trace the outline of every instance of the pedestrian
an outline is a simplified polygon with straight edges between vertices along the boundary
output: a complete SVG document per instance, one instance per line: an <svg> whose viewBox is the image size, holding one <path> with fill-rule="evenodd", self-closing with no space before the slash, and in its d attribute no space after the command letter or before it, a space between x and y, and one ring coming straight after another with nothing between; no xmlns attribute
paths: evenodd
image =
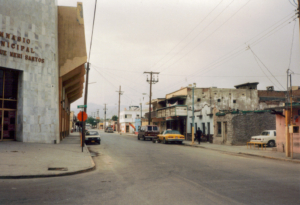
<svg viewBox="0 0 300 205"><path fill-rule="evenodd" d="M196 132L198 143L199 144L200 144L202 133L202 132L198 126L198 130Z"/></svg>

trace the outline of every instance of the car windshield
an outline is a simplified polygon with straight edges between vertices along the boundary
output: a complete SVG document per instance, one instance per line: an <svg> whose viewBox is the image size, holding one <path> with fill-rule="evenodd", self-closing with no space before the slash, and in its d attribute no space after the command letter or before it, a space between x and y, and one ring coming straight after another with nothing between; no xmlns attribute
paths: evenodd
<svg viewBox="0 0 300 205"><path fill-rule="evenodd" d="M148 126L148 131L152 131L152 126Z"/></svg>
<svg viewBox="0 0 300 205"><path fill-rule="evenodd" d="M89 131L89 135L98 135L98 132L96 131Z"/></svg>
<svg viewBox="0 0 300 205"><path fill-rule="evenodd" d="M262 132L262 134L260 135L269 136L270 132Z"/></svg>
<svg viewBox="0 0 300 205"><path fill-rule="evenodd" d="M167 130L163 133L166 134L180 134L180 132L176 130Z"/></svg>

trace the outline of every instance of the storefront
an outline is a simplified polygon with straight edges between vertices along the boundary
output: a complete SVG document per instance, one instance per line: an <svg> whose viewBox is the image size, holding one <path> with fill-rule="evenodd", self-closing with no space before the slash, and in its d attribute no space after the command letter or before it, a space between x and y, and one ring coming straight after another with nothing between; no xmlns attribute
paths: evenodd
<svg viewBox="0 0 300 205"><path fill-rule="evenodd" d="M68 135L70 126L70 104L82 96L84 77L85 72L84 67L86 60L85 40L82 8L82 4L78 2L77 7L58 7L55 0L33 1L27 1L12 0L1 2L0 13L0 132L0 141L13 140L24 142L53 143L59 143L64 137Z"/></svg>

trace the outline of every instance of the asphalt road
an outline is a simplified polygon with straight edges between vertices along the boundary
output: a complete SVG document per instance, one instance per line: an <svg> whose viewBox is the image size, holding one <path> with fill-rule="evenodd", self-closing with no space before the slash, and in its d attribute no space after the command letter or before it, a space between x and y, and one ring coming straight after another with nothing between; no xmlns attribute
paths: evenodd
<svg viewBox="0 0 300 205"><path fill-rule="evenodd" d="M101 133L102 145L89 145L90 150L95 153L94 160L97 166L96 171L70 176L50 178L24 179L10 179L0 180L0 204L123 204L131 204L135 205L148 204L228 204L300 204L300 165L287 162L251 157L246 157L231 155L205 149L172 144L154 144L150 141L138 141L136 137L114 134Z"/></svg>

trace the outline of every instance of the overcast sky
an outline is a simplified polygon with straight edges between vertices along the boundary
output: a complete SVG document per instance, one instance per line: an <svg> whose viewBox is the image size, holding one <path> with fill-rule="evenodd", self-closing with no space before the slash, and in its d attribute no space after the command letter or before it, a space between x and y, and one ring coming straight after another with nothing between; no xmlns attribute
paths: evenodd
<svg viewBox="0 0 300 205"><path fill-rule="evenodd" d="M164 98L166 94L174 91L193 83L200 87L234 88L234 85L250 82L259 82L258 89L263 90L272 85L278 90L286 89L286 70L289 68L297 74L293 75L293 85L300 85L299 54L299 20L295 19L296 7L293 0L98 0L97 5L93 40L90 59L91 67L89 81L97 83L89 84L88 101L88 115L100 108L100 117L103 117L103 105L107 103L108 117L117 113L118 91L120 84L124 93L121 98L122 109L131 105L138 105L149 100L149 85L146 81L147 77L143 72L148 71L160 72L159 77L159 82L153 86L153 98ZM83 0L87 53L89 51L95 2L94 0ZM58 6L76 6L76 0L58 0ZM77 105L83 104L83 97L72 104L72 111L78 112Z"/></svg>

